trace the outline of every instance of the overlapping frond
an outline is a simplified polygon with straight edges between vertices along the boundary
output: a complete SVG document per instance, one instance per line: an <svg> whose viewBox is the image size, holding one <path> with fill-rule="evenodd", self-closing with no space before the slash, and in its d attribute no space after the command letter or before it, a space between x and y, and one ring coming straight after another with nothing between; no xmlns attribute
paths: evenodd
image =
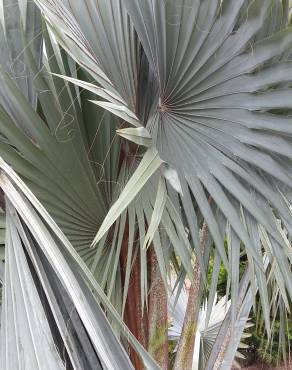
<svg viewBox="0 0 292 370"><path fill-rule="evenodd" d="M10 75L5 65L1 67L2 93L5 98L1 103L1 132L0 153L22 177L42 202L116 304L121 301L121 284L119 264L121 241L126 231L125 224L131 220L130 230L136 234L133 241L141 250L132 256L141 260L141 288L143 300L147 297L148 288L147 275L147 250L143 247L144 229L152 220L159 177L156 173L162 162L158 157L155 163L150 163L148 172L140 172L139 167L141 150L136 144L143 144L143 136L151 143L151 139L145 127L138 128L137 133L125 128L125 123L141 127L137 114L144 123L151 110L151 105L144 96L132 96L146 86L155 94L156 86L149 76L149 66L144 54L140 49L137 37L121 4L113 2L115 19L129 34L125 35L117 30L112 34L98 33L106 45L104 54L96 58L90 54L91 63L94 59L94 75L88 66L86 58L79 59L77 53L84 52L85 35L92 33L82 23L82 36L78 33L83 42L73 49L58 38L53 25L57 17L66 29L58 36L68 38L76 28L77 22L73 15L68 16L70 21L63 16L64 4L52 8L48 2L45 14L50 21L43 29L43 63L40 67L29 45L21 52L38 100L37 108L30 102ZM161 209L162 225L167 230L166 237L171 240L169 253L165 253L160 234L154 229L149 238L153 243L164 279L174 245L184 267L191 271L191 249L178 214L167 196L167 206ZM120 201L124 203L123 215L121 207L108 223L107 210L124 188ZM124 44L129 36L134 44L127 49L116 50L114 36L122 37ZM98 247L89 248L98 229L100 234L107 233ZM120 135L128 139L135 135L137 143L129 145L115 134L118 127ZM149 197L139 198L140 189L156 174L145 193ZM114 76L113 81L104 83L100 67L104 68L106 73ZM112 15L107 5L103 4L104 14L110 24ZM125 274L128 282L132 265L130 255ZM62 50L56 40L74 57L75 61ZM81 13L77 13L82 21L87 11L84 6ZM126 65L130 68L121 78L121 69ZM111 44L112 53L119 52L121 57L108 55ZM100 87L92 84L92 79L105 84ZM127 295L127 282L124 292L124 306ZM133 199L135 204L131 209L126 209ZM129 82L128 73L132 76L129 84L124 87L124 81ZM135 171L133 178L126 188L126 183ZM102 19L98 17L97 22L102 28ZM99 228L104 220L107 228ZM96 93L102 100L96 101ZM128 187L130 196L125 196ZM92 10L89 14L99 15ZM95 77L99 72L102 79ZM95 50L102 51L95 45ZM109 60L114 60L111 67Z"/></svg>
<svg viewBox="0 0 292 370"><path fill-rule="evenodd" d="M292 230L291 213L291 114L292 31L288 24L287 2L278 0L179 0L159 1L149 0L85 1L35 0L45 16L47 30L44 34L45 65L40 69L29 47L24 53L26 63L34 78L34 87L38 97L37 109L30 103L4 67L0 72L3 83L0 119L1 133L0 153L23 176L69 238L109 295L120 294L119 258L124 236L128 239L128 255L123 306L128 289L131 264L138 248L141 268L141 290L143 298L147 294L147 247L152 241L164 279L173 250L187 272L191 271L191 252L193 248L204 272L209 256L202 253L199 243L199 231L204 219L215 245L216 264L224 263L231 280L231 322L236 320L236 304L239 294L239 261L242 254L248 257L250 286L258 285L266 326L270 326L268 284L263 261L264 254L275 268L272 272L284 302L291 296L291 253L284 236L278 226L278 218L290 235ZM216 277L215 273L210 297L215 298ZM116 137L116 128L120 135L134 143ZM93 239L98 245L89 248ZM223 242L227 235L227 249ZM138 145L146 145L146 151Z"/></svg>
<svg viewBox="0 0 292 370"><path fill-rule="evenodd" d="M291 119L284 113L290 108L291 92L289 85L291 78L291 63L287 57L292 46L292 31L287 27L287 6L279 1L220 1L216 0L191 2L187 0L160 2L136 0L115 3L109 2L101 9L103 3L76 5L69 1L53 10L53 1L38 1L53 29L59 26L65 31L60 44L68 51L73 40L77 48L70 50L70 55L79 63L80 53L85 47L91 50L96 70L94 75L88 64L83 66L101 86L119 95L125 103L124 109L129 109L147 128L162 160L177 172L179 187L182 191L181 203L188 226L189 236L203 267L198 238L201 216L205 219L221 259L236 281L238 281L238 258L242 245L255 269L258 279L262 276L262 302L266 304L266 283L260 272L263 268L263 254L258 242L258 238L247 224L258 224L265 229L275 246L273 253L287 260L284 241L276 225L274 214L291 230L291 213L288 206L291 186L291 175L289 169L291 162ZM143 100L140 104L148 107L145 121L129 97L130 92L136 97L139 90L139 69L129 62L138 57L136 52L141 46L148 62L144 84L146 91L157 91L148 95L148 106ZM229 252L225 250L223 241L228 227L231 234ZM95 17L95 31L100 33L93 39L93 23L89 18L88 8ZM289 292L288 276L292 274L286 269L283 281ZM236 301L238 287L232 286L232 301ZM106 33L108 25L114 19L116 25ZM131 76L124 85L119 78ZM107 78L106 82L98 75L101 70ZM133 37L125 44L129 32ZM102 104L105 109L111 109L110 105ZM125 8L129 15L130 21L125 13Z"/></svg>
<svg viewBox="0 0 292 370"><path fill-rule="evenodd" d="M117 369L133 369L125 350L119 342L99 304L100 302L120 329L120 333L139 353L146 367L157 368L156 364L124 325L121 319L79 255L45 209L14 171L1 159L1 168L0 185L5 194L7 207L6 254L4 282L4 308L2 312L1 335L1 368L6 369L12 367L15 360L15 366L31 366L38 369L47 368L65 368L66 360L78 369L100 368ZM63 352L58 354L58 348ZM63 300L64 306L59 304Z"/></svg>
<svg viewBox="0 0 292 370"><path fill-rule="evenodd" d="M269 33L271 26L262 31L271 18L270 7L274 2L266 1L202 1L198 2L180 1L157 2L151 1L124 1L143 47L158 80L159 92L156 110L146 125L161 157L178 171L184 194L191 193L206 221L222 260L233 276L237 272L241 241L251 260L262 270L262 250L257 245L257 240L245 224L243 213L251 217L251 223L259 223L276 243L274 253L278 253L287 260L284 243L273 219L274 211L287 228L291 229L291 214L286 201L291 188L291 174L289 170L291 163L291 119L285 115L285 110L289 108L292 94L289 87L291 64L289 60L278 61L292 46L291 28L274 29ZM233 242L227 257L223 245L227 223L234 233ZM218 207L227 222L218 223L214 211ZM186 205L184 209L189 223L193 225L195 221ZM208 196L212 199L213 205L209 205ZM291 276L287 281L285 277L286 289ZM196 236L193 243L199 243ZM249 3L244 12L243 6ZM256 37L261 30L262 36Z"/></svg>

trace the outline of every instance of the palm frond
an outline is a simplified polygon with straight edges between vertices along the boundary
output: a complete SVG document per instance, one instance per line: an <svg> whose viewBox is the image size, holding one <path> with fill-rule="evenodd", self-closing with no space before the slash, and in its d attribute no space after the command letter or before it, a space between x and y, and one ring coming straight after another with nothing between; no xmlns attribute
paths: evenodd
<svg viewBox="0 0 292 370"><path fill-rule="evenodd" d="M33 2L26 0L17 1L3 0L0 5L0 30L1 34L0 43L0 65L4 66L7 71L16 82L21 90L34 107L36 106L37 98L33 85L33 78L25 61L24 49L29 47L37 65L40 65L42 53L42 24L41 15L39 9L35 6ZM5 94L0 92L0 101L5 101Z"/></svg>
<svg viewBox="0 0 292 370"><path fill-rule="evenodd" d="M161 158L178 171L183 189L189 189L206 221L222 260L228 270L230 266L235 266L230 255L226 256L223 246L223 236L226 230L226 223L218 224L213 207L208 205L208 195L220 210L234 234L243 244L252 261L263 271L262 251L256 247L256 240L244 224L241 208L251 217L253 223L258 222L276 242L280 254L284 251L284 242L269 214L275 211L287 228L291 230L290 211L285 200L291 188L291 176L288 169L291 161L290 144L290 118L285 115L285 109L289 109L291 89L280 85L290 80L291 61L286 60L275 63L275 59L291 49L292 43L291 29L278 27L269 31L262 31L271 18L271 1L254 1L250 3L243 1L201 1L191 5L186 1L173 1L154 3L150 1L126 1L125 5L158 81L159 93L156 110L146 125ZM248 9L240 20L243 5L249 3ZM183 209L191 220L190 206ZM289 280L286 274L285 283L288 290ZM261 30L263 36L255 38ZM196 236L192 243L199 242Z"/></svg>
<svg viewBox="0 0 292 370"><path fill-rule="evenodd" d="M6 254L4 288L4 309L1 328L2 334L2 341L1 350L6 351L7 344L12 347L0 358L10 366L10 356L6 357L10 352L20 351L18 342L7 342L9 333L16 339L17 332L28 347L22 359L15 357L16 363L31 361L39 365L40 361L34 356L40 356L42 352L34 349L32 345L36 341L38 335L45 336L49 345L43 349L45 355L55 359L51 366L61 366L56 352L52 351L52 336L49 332L43 305L52 313L56 324L55 330L59 330L70 360L75 361L74 348L78 347L78 336L86 335L83 340L84 348L78 348L78 351L87 351L87 357L92 352L91 358L97 367L99 363L104 367L111 369L121 368L128 369L132 368L129 358L113 332L105 315L95 299L100 299L105 308L110 311L118 324L122 326L124 335L140 353L145 363L156 368L155 364L126 328L97 283L66 237L16 173L1 160L1 187L7 198L7 215ZM64 320L69 320L76 309L77 315L75 329L69 330ZM66 303L60 316L60 304L55 302L61 293ZM40 286L46 297L45 303L41 303L38 290ZM32 312L37 314L33 318L35 323L30 322ZM31 342L24 340L31 334ZM94 350L99 357L94 361L94 354ZM44 344L44 339L38 340L38 344ZM78 333L74 332L82 322ZM26 310L19 310L25 304ZM43 322L43 327L37 323ZM26 357L30 352L32 357ZM86 345L86 336L89 340ZM73 343L73 348L69 345Z"/></svg>
<svg viewBox="0 0 292 370"><path fill-rule="evenodd" d="M75 248L74 258L91 270L90 281L96 279L121 313L125 306L133 261L139 259L141 299L146 302L149 289L147 247L151 243L155 251L164 283L172 258L182 283L187 272L192 277L192 258L197 257L204 278L214 241L216 261L209 296L210 308L214 302L219 268L222 262L228 273L227 294L232 298L228 322L221 327L226 334L238 319L238 301L242 302L249 284L254 296L258 290L268 337L271 333L270 281L277 285L279 298L287 309L292 296L291 279L291 246L282 228L291 236L291 158L291 70L292 30L289 25L288 2L277 0L209 0L191 1L115 0L85 1L35 0L45 19L41 29L44 44L41 50L43 65L39 65L39 38L34 39L41 15L32 2L18 1L12 19L13 29L21 16L24 36L21 46L9 33L7 10L2 0L1 22L5 32L0 37L9 58L0 59L0 76L2 83L0 95L0 154L21 176L41 201ZM20 61L25 64L25 79L18 79L7 67L22 46ZM210 233L210 243L204 254L200 248L198 235L204 221ZM248 268L243 289L240 283L239 263L241 256L247 256ZM125 276L121 282L120 259L122 250L127 252ZM27 21L32 14L37 14L36 23ZM207 307L206 321L210 321L211 309ZM268 266L268 276L265 269L265 259Z"/></svg>

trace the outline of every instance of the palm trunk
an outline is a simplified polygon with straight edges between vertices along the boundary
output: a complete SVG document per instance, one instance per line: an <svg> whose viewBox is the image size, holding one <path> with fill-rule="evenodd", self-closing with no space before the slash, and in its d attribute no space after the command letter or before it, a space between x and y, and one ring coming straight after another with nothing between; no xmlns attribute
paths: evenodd
<svg viewBox="0 0 292 370"><path fill-rule="evenodd" d="M197 326L197 322L200 308L201 282L201 272L198 260L196 260L193 271L193 281L189 293L188 301L186 310L182 332L178 345L177 353L175 359L174 370L190 370L192 367L194 346L195 344L195 338ZM200 241L201 249L203 252L207 234L207 227L206 223L203 224Z"/></svg>
<svg viewBox="0 0 292 370"><path fill-rule="evenodd" d="M147 333L148 329L148 319L146 311L142 309L141 299L140 280L140 265L139 260L140 259L136 258L133 264L130 279L128 294L126 303L125 308L124 317L125 323L141 344L147 349L148 335ZM122 281L124 284L125 275L125 271L127 262L128 240L128 228L126 223L124 238L122 244L120 258ZM136 370L143 370L143 365L133 348L130 348L129 354L132 362Z"/></svg>
<svg viewBox="0 0 292 370"><path fill-rule="evenodd" d="M149 337L148 350L161 368L163 370L168 370L168 343L167 332L168 328L167 305L167 293L162 279L160 273L156 255L154 249L150 248L149 252L150 262L149 260L150 268L150 275L151 283L149 297Z"/></svg>

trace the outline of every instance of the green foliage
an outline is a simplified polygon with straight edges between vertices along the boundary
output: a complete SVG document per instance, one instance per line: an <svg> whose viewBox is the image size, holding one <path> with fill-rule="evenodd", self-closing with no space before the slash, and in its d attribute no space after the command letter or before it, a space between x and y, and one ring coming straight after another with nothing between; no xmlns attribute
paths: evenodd
<svg viewBox="0 0 292 370"><path fill-rule="evenodd" d="M220 265L220 271L219 269L217 288L217 294L221 297L223 297L226 293L227 282L228 274L222 263ZM213 258L210 258L208 273L208 285L210 288L211 278L212 280L213 264Z"/></svg>
<svg viewBox="0 0 292 370"><path fill-rule="evenodd" d="M221 262L218 275L218 279L216 292L217 292L219 298L220 298L226 295L226 291L228 282L228 272L223 264ZM208 285L207 292L209 291L211 283L212 277L214 260L213 256L211 256L209 261L208 274L208 280L207 278ZM248 262L245 257L244 256L240 258L239 273L241 278L245 270L248 265ZM225 242L225 247L227 250L227 242Z"/></svg>
<svg viewBox="0 0 292 370"><path fill-rule="evenodd" d="M246 359L245 364L251 364L255 361L264 363L275 366L282 363L290 358L290 354L289 352L292 345L292 320L288 319L285 326L285 330L284 334L286 338L286 346L288 351L284 356L281 343L281 320L279 314L273 319L272 338L268 339L267 334L262 322L260 313L253 310L250 317L251 321L254 325L247 330L252 335L245 341L250 347L245 351ZM259 298L257 298L257 303L259 303Z"/></svg>

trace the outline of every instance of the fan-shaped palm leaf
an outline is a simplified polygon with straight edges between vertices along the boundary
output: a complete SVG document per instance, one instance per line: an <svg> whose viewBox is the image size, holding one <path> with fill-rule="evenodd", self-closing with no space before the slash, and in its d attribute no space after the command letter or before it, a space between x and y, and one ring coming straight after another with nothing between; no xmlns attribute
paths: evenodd
<svg viewBox="0 0 292 370"><path fill-rule="evenodd" d="M110 296L115 294L117 303L121 289L119 262L125 235L128 239L124 299L125 303L135 246L139 246L141 295L144 300L148 290L146 245L153 244L164 281L172 251L176 252L182 264L181 280L187 270L191 274L191 249L194 249L204 275L209 254L203 255L199 243L199 231L204 219L216 246L217 266L222 261L228 271L231 284L231 319L234 324L239 293L239 259L242 252L248 257L251 286L258 284L266 324L269 328L269 298L263 262L264 251L277 268L273 270L283 301L287 302L286 291L292 297L290 260L286 240L278 226L276 217L280 219L286 229L291 233L291 120L290 116L292 64L289 57L292 46L292 31L287 25L287 3L276 0L180 0L158 1L150 0L84 1L36 0L45 17L46 25L44 36L44 67L39 69L33 53L28 47L24 54L28 68L33 74L39 105L32 105L7 71L6 64L0 71L2 81L0 123L1 135L0 152L26 180L49 211ZM122 135L136 144L115 137L116 127ZM136 143L145 145L148 149L144 152ZM226 234L229 248L223 247ZM212 289L213 299L216 281L214 277ZM95 247L88 248L94 238ZM167 242L172 246L166 253Z"/></svg>
<svg viewBox="0 0 292 370"><path fill-rule="evenodd" d="M15 366L32 366L39 369L49 365L53 368L64 368L60 356L65 360L64 354L59 356L56 351L52 349L54 340L45 317L49 312L53 315L50 320L51 327L56 325L54 335L59 331L61 338L61 349L63 341L70 360L76 368L87 369L95 362L94 369L101 364L101 368L116 369L116 368L131 369L132 367L125 351L110 327L105 315L96 301L98 299L111 314L117 324L121 326L128 339L141 355L146 366L156 369L156 365L125 326L82 260L78 255L68 240L49 215L27 187L11 168L1 158L1 187L7 198L7 212L6 255L4 285L4 308L1 327L2 341L1 340L2 360L1 368L8 369L15 360ZM78 314L75 322L77 333L73 331L68 334L68 321L75 310ZM64 299L66 303L61 313L59 304L56 300ZM78 363L82 357L81 350L86 352L84 365ZM85 335L82 341L84 347L80 349L77 337ZM41 301L37 288L42 290L46 298ZM43 357L47 357L47 362L43 362ZM98 358L94 359L97 353ZM25 353L21 354L24 349Z"/></svg>

